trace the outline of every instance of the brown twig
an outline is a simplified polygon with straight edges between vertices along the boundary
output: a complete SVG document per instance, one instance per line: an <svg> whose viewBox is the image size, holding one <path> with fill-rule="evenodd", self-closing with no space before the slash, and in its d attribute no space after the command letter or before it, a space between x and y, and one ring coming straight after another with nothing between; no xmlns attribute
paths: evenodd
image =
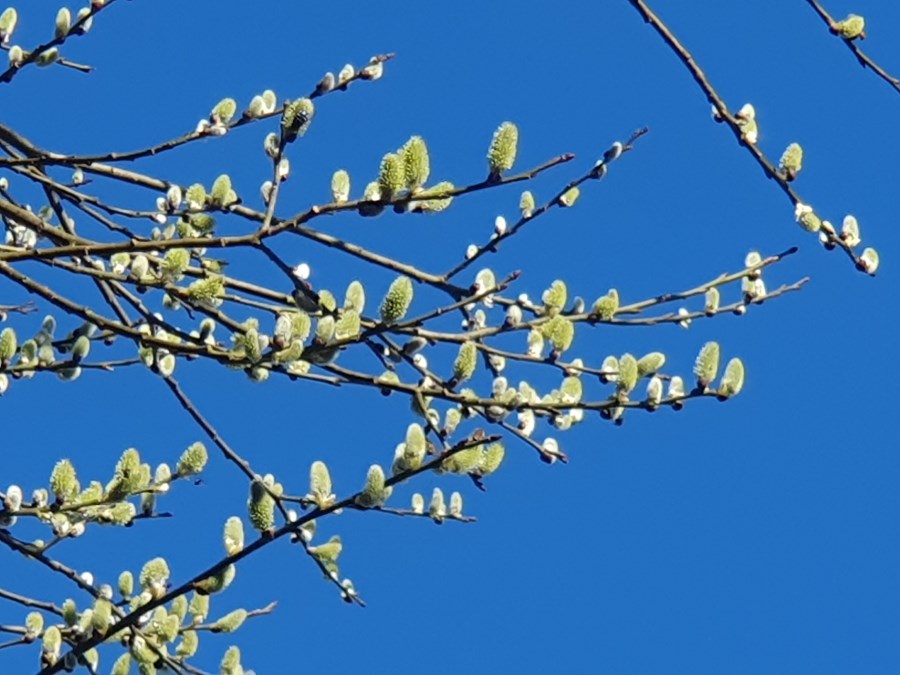
<svg viewBox="0 0 900 675"><path fill-rule="evenodd" d="M712 84L693 56L668 27L650 8L645 0L628 0L648 24L652 26L681 61L712 104L718 116L732 131L739 144L746 148L760 166L767 177L777 184L795 207L799 204L806 204L793 188L787 179L753 142L748 142L744 137L744 133L738 119L731 113L729 108ZM865 269L854 249L833 232L827 232L823 229L819 232L824 236L826 245L844 251L859 269Z"/></svg>
<svg viewBox="0 0 900 675"><path fill-rule="evenodd" d="M353 505L361 494L360 491L325 508L317 508L280 527L275 530L264 534L234 554L227 556L185 582L120 618L116 625L117 632L135 626L141 616L195 589L198 583L219 573L229 566L236 563L264 547L278 540L298 533L304 524ZM496 436L490 437L477 433L458 443L449 451L440 455L416 469L401 473L386 480L384 486L389 487L424 472L434 469L449 457L468 448L497 440ZM78 657L104 640L104 636L95 634L71 648L70 652L73 656ZM65 659L61 658L56 663L41 670L39 675L52 675L62 670ZM3 530L0 530L0 543L6 543ZM364 605L361 600L354 598L360 604Z"/></svg>
<svg viewBox="0 0 900 675"><path fill-rule="evenodd" d="M569 183L564 187L549 201L529 214L525 214L507 230L501 234L491 237L488 241L477 248L474 253L468 256L455 266L443 274L442 278L448 281L469 267L481 257L487 253L496 251L498 246L501 242L514 236L527 224L557 206L561 206L561 198L570 190L593 178L602 178L602 174L597 174L596 166L585 174ZM633 149L633 143L639 138L648 132L648 128L642 128L634 133L623 146L622 153L627 152ZM565 155L568 161L574 159L574 154ZM503 178L492 183L504 182ZM509 178L505 182L512 182ZM487 185L493 184L487 181Z"/></svg>
<svg viewBox="0 0 900 675"><path fill-rule="evenodd" d="M847 47L854 55L862 67L870 69L883 80L888 83L895 92L900 93L900 78L895 77L890 74L861 50L856 40L849 39L841 37L841 39ZM818 0L806 0L813 9L824 21L832 34L840 36L840 32L837 28L838 23L825 9Z"/></svg>
<svg viewBox="0 0 900 675"><path fill-rule="evenodd" d="M0 598L6 599L26 607L36 608L62 617L62 609L53 603L38 600L25 596L0 588Z"/></svg>
<svg viewBox="0 0 900 675"><path fill-rule="evenodd" d="M113 4L116 0L108 0L103 4L91 4L90 11L81 18L73 23L68 32L34 48L25 54L22 62L16 65L10 65L4 72L0 73L0 84L11 82L15 75L25 67L36 62L41 54L51 49L61 47L68 39L81 35L80 29L93 20L99 12ZM91 67L63 59L57 59L57 64L83 72L91 72Z"/></svg>

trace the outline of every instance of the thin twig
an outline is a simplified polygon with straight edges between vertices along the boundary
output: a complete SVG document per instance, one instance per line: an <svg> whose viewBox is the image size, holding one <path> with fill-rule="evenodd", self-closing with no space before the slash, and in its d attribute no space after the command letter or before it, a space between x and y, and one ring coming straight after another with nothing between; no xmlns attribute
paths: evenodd
<svg viewBox="0 0 900 675"><path fill-rule="evenodd" d="M794 206L809 203L802 200L786 178L753 142L746 142L738 119L731 113L729 108L692 55L668 27L650 8L645 0L628 0L642 16L647 23L651 25L683 63L715 109L719 118L729 127L740 145L746 148L760 166L767 177L776 182ZM844 251L860 271L866 267L856 253L846 242L835 233L822 229L819 236L824 236L826 245Z"/></svg>
<svg viewBox="0 0 900 675"><path fill-rule="evenodd" d="M837 27L838 23L825 9L817 0L807 0L808 3L823 20L826 24L833 35L837 35L854 55L862 67L870 69L883 80L888 83L895 92L900 93L900 79L891 75L883 68L861 50L856 40L844 38L840 36L840 32Z"/></svg>

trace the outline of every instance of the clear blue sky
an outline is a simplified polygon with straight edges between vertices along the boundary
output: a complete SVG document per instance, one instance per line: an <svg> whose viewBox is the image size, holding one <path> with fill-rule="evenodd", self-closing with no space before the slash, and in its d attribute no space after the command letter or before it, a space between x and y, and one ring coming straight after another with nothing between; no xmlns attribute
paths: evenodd
<svg viewBox="0 0 900 675"><path fill-rule="evenodd" d="M572 463L547 467L526 447L511 443L506 464L481 495L465 482L427 475L416 489L462 489L474 526L349 513L319 527L344 538L343 567L369 605L364 610L346 605L295 548L277 544L243 562L231 591L213 599L213 615L280 601L276 614L248 621L237 635L204 637L198 666L214 672L228 643L242 646L245 665L260 674L290 672L731 673L896 673L900 659L900 475L897 435L897 188L899 96L856 62L803 1L651 3L693 53L733 110L752 100L761 123L760 148L775 160L792 140L807 150L798 192L834 223L853 212L883 261L876 280L858 273L839 252L827 253L794 223L792 206L724 127L711 123L708 104L682 65L626 2L382 4L138 1L117 3L65 55L97 66L93 74L31 69L0 90L3 119L44 147L66 152L124 151L188 131L224 95L246 102L267 87L283 98L307 94L325 71L396 51L383 79L322 100L310 133L292 149L293 178L287 184L281 214L326 200L331 173L346 167L358 188L374 176L381 156L417 133L429 141L433 177L463 184L484 178L484 152L494 127L508 118L520 125L520 169L572 151L578 159L536 180L533 191L544 199L588 168L610 143L647 124L652 132L599 183L587 184L577 207L540 218L489 260L498 274L523 270L518 289L536 295L558 276L588 301L615 285L627 301L685 288L740 267L750 247L770 254L798 244L800 252L766 274L770 287L811 276L803 292L689 328L598 329L578 336L574 350L595 366L609 353L666 351L669 371L688 375L698 347L713 338L748 366L746 391L727 405L703 400L679 413L632 414L620 429L594 418L560 439ZM311 460L327 460L339 494L357 488L372 461L387 465L411 418L402 399L281 381L252 386L242 375L195 363L181 364L175 374L228 441L262 471L271 471L294 493L303 492ZM153 463L173 460L200 433L153 374L137 369L119 374L90 373L71 386L50 377L15 382L0 404L3 485L43 486L56 459L69 455L85 478L107 478L121 449L136 445ZM180 485L160 504L177 518L88 535L53 549L62 561L112 584L123 566L136 571L151 556L166 555L179 582L220 557L223 518L244 512L246 481L215 453L203 486ZM315 226L439 273L489 234L496 214L515 215L520 187L472 195L436 218L321 219ZM268 125L256 125L152 161L143 168L187 184L230 172L239 191L253 204L270 168L260 148ZM826 0L832 14L863 13L870 24L864 49L895 74L900 72L900 6L887 2ZM358 273L383 290L391 275L367 272L352 260L293 241L278 249L292 262L310 261L316 285L340 291ZM1 552L0 586L60 603L73 591L51 573ZM22 45L49 35L56 5L19 2ZM0 671L17 674L37 671L38 647L0 651ZM22 622L23 609L3 602L0 625ZM23 292L0 280L0 301L25 301ZM265 280L264 262L242 272ZM43 313L17 325L35 329ZM396 501L405 505L412 488L402 488Z"/></svg>

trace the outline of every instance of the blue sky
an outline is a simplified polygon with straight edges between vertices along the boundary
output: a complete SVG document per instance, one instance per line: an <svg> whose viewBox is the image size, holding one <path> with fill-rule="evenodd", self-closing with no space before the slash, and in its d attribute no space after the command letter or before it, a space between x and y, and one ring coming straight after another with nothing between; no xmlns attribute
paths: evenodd
<svg viewBox="0 0 900 675"><path fill-rule="evenodd" d="M285 186L281 215L327 200L333 170L347 168L358 188L376 175L380 157L417 133L429 142L433 177L463 184L483 179L490 133L505 119L520 126L519 169L567 151L575 161L541 176L531 188L541 200L587 170L608 145L646 124L652 131L600 181L585 186L577 206L538 219L487 261L501 275L522 269L517 289L537 296L556 277L590 301L614 285L630 301L691 287L740 266L749 248L771 254L797 244L801 251L765 273L770 288L810 276L807 287L747 312L681 327L603 328L579 334L573 351L596 366L608 353L666 351L669 371L687 376L701 344L718 339L726 356L741 356L749 372L744 393L727 404L700 400L679 413L631 414L621 428L593 418L560 438L571 464L546 466L527 447L511 442L506 462L482 495L463 481L429 475L395 493L404 506L412 490L461 489L474 525L351 513L320 524L320 532L344 537L343 567L369 605L364 610L345 605L297 549L275 544L242 563L232 589L213 601L213 615L280 602L275 615L249 620L237 635L206 637L197 666L213 672L226 645L237 642L255 672L431 672L799 673L896 672L900 626L900 501L895 421L898 277L896 92L861 67L804 2L651 3L695 57L733 110L751 100L761 125L759 146L773 160L794 140L807 152L796 190L832 223L852 212L883 261L876 279L867 278L794 224L792 206L724 127L711 123L708 102L675 57L626 1L509 4L463 1L433 9L394 2L336 8L332 2L187 3L163 0L116 3L64 54L97 67L89 76L57 68L31 69L0 90L3 120L45 148L76 153L137 148L180 135L227 95L244 103L267 87L283 98L307 94L324 72L395 51L383 79L322 100L310 132L292 150L293 177ZM305 489L310 461L327 460L339 494L358 488L371 462L387 465L412 416L401 398L279 380L256 386L237 374L191 362L175 374L230 444L297 494ZM72 385L47 377L15 382L1 403L2 485L43 486L56 459L68 455L84 477L105 479L122 449L135 445L152 462L171 461L201 434L151 373L137 369L115 374L90 373ZM178 581L219 559L224 517L245 512L246 480L214 453L203 486L179 485L160 505L177 517L116 531L95 530L54 550L62 561L112 584L120 571L165 554ZM515 215L521 186L473 194L436 218L336 216L313 226L440 273L489 234L496 214ZM260 146L272 123L257 125L151 160L142 169L187 184L230 173L238 190L253 204L270 168ZM864 13L869 25L864 49L891 72L900 72L900 7L886 2L827 0L831 14ZM339 292L356 276L382 290L393 276L292 240L278 247L290 262L310 261L314 283ZM1 587L60 603L74 591L54 575L3 552ZM22 3L19 41L29 46L49 34L56 6ZM3 672L36 671L37 648L0 651ZM272 279L261 258L244 257L241 271L250 278ZM0 302L25 301L24 292L0 279ZM22 622L22 608L3 603L0 624ZM46 308L17 325L35 331ZM152 209L152 196L135 192L141 206Z"/></svg>

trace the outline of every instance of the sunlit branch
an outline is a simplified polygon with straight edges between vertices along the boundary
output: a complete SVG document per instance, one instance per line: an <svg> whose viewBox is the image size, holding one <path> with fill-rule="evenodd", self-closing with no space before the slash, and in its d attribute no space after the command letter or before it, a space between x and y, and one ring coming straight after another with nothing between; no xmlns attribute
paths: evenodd
<svg viewBox="0 0 900 675"><path fill-rule="evenodd" d="M27 158L0 159L0 166L10 166L34 164L55 164L81 168L88 170L97 163L133 161L159 155L192 142L209 138L209 133L193 131L151 146L132 151L116 152L91 155L66 155L43 150L26 140L18 133L0 124L0 140L5 140L22 149L28 148ZM283 111L283 105L271 113L252 117L245 114L225 125L228 131L262 120L279 117ZM348 86L358 81L367 79L361 71L356 73L339 87L328 90L316 89L306 96L312 100L329 94L347 90ZM374 57L383 63L393 59L396 55L389 53Z"/></svg>
<svg viewBox="0 0 900 675"><path fill-rule="evenodd" d="M809 203L802 200L786 178L755 144L744 140L743 131L739 122L698 64L693 56L661 19L652 11L645 0L628 0L642 16L647 23L651 25L686 67L695 81L703 91L721 119L731 130L737 140L755 159L767 177L776 182L794 206ZM853 249L841 238L831 231L823 229L819 232L825 237L827 246L842 249L860 270L865 269L865 265Z"/></svg>
<svg viewBox="0 0 900 675"><path fill-rule="evenodd" d="M225 557L190 579L176 587L168 589L166 593L156 598L120 618L115 629L119 631L135 626L141 616L195 589L197 584L245 558L262 548L286 536L296 535L304 524L345 508L351 508L363 492L359 491L324 508L318 508L299 516L296 520L287 522L273 531L265 533L236 553ZM477 429L471 436L455 444L452 449L425 463L419 468L386 479L385 486L389 487L437 467L449 457L468 448L498 440L498 436L487 436ZM70 652L76 657L95 647L106 638L95 634L70 648ZM62 670L65 659L61 657L58 662L41 670L39 675L51 675ZM0 542L7 543L8 536L0 529ZM360 598L353 597L354 602L364 606ZM96 591L88 585L88 589Z"/></svg>
<svg viewBox="0 0 900 675"><path fill-rule="evenodd" d="M487 252L492 252L497 250L499 243L517 234L525 225L547 212L554 207L563 205L560 200L570 190L591 179L599 179L606 173L598 174L596 165L590 171L569 183L564 187L549 201L529 214L525 214L505 232L494 236L487 242L481 246L471 255L442 275L444 279L449 280L470 266ZM627 142L623 144L622 153L632 150L634 142L648 131L645 127L634 133ZM567 155L568 160L574 159L574 155Z"/></svg>
<svg viewBox="0 0 900 675"><path fill-rule="evenodd" d="M0 305L0 318L3 318L3 315L11 313L26 314L32 313L37 311L37 306L32 300L25 303L16 305Z"/></svg>
<svg viewBox="0 0 900 675"><path fill-rule="evenodd" d="M188 626L181 629L182 632L186 630L199 631L215 633L223 632L222 627L216 622L211 623L204 623ZM264 607L246 611L246 618L251 618L268 615L273 613L277 606L277 602L273 601Z"/></svg>
<svg viewBox="0 0 900 675"><path fill-rule="evenodd" d="M14 602L23 606L38 609L60 616L62 615L62 609L53 603L49 602L41 601L0 588L0 598Z"/></svg>
<svg viewBox="0 0 900 675"><path fill-rule="evenodd" d="M368 509L362 507L354 506L353 508L362 511L369 511L404 517L422 518L433 520L436 517L426 512L417 512L410 509L401 509L382 506ZM448 514L440 516L440 521L454 521L466 523L472 523L477 522L477 518L470 516Z"/></svg>
<svg viewBox="0 0 900 675"><path fill-rule="evenodd" d="M10 66L0 74L0 84L8 83L24 68L37 62L41 55L51 49L61 47L68 39L81 35L80 29L93 20L98 13L113 4L116 0L108 0L103 4L91 4L89 12L73 23L68 32L38 46L24 54L24 58L20 63ZM93 68L63 59L57 59L57 64L84 72L90 72ZM0 138L4 138L1 131Z"/></svg>
<svg viewBox="0 0 900 675"><path fill-rule="evenodd" d="M11 535L6 531L0 528L0 542L12 550L30 559L36 560L52 571L67 578L89 594L95 599L101 596L98 589L88 582L73 569L48 556L41 550L32 545L22 542ZM179 664L165 654L151 642L147 642L149 647L163 659L168 666L177 672L181 670ZM140 629L135 625L136 621L133 621L127 625L116 624L116 632L127 628L141 635ZM124 618L124 612L117 607L113 607L113 611ZM100 642L107 636L95 633L94 635ZM64 660L60 659L52 668L61 667ZM80 644L73 646L73 650L79 649ZM50 672L58 672L58 670L51 670Z"/></svg>
<svg viewBox="0 0 900 675"><path fill-rule="evenodd" d="M888 83L895 92L900 93L900 78L895 77L890 74L862 51L858 45L857 41L841 37L841 39L847 47L854 55L863 68L868 68L883 80ZM825 9L819 1L815 0L807 0L808 3L827 25L831 33L840 37L840 32L837 27L838 23Z"/></svg>
<svg viewBox="0 0 900 675"><path fill-rule="evenodd" d="M249 462L237 453L225 440L212 424L207 420L184 392L176 380L172 376L162 378L164 382L183 408L221 451L225 458L237 466L248 479L253 480L257 475L253 470Z"/></svg>

